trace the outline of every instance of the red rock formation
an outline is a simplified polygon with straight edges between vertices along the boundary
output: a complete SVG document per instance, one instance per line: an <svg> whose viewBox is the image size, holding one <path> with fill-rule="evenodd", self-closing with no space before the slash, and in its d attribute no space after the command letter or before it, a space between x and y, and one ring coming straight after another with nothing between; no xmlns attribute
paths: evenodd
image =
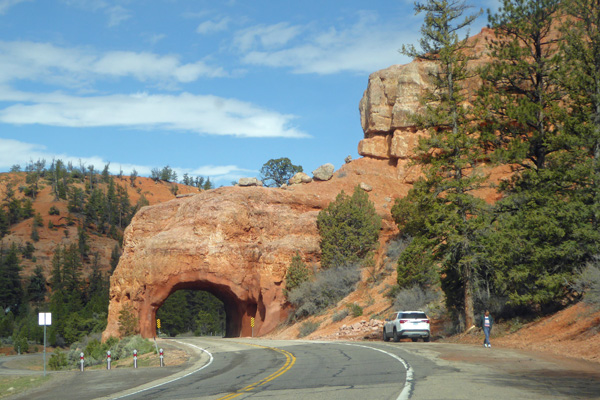
<svg viewBox="0 0 600 400"><path fill-rule="evenodd" d="M342 189L350 194L357 185L372 188L368 195L383 219L382 242L397 231L389 213L395 198L405 196L411 185L419 177L419 169L410 164L410 158L420 136L426 134L413 128L408 116L419 107L418 99L425 86L427 75L434 67L432 63L414 62L403 66L394 66L370 75L367 91L360 103L361 121L366 137L359 143L359 153L365 157L345 164L331 180L292 185L284 189L253 187L225 187L146 208L138 213L125 233L124 253L111 281L108 326L102 337L118 336L118 314L125 304L132 304L140 319L140 333L148 338L155 334L155 313L170 294L179 289L197 289L212 292L225 303L227 315L227 332L229 336L250 336L250 318L255 318L254 334L261 335L269 332L286 318L288 309L283 294L285 272L297 250L307 264L319 263L319 240L316 224L317 213L329 204ZM482 52L488 30L483 30L473 51ZM494 192L481 192L488 201L494 201ZM506 175L506 171L493 172L495 181Z"/></svg>
<svg viewBox="0 0 600 400"><path fill-rule="evenodd" d="M362 127L366 137L359 143L358 152L361 156L388 159L397 164L398 170L398 178L413 184L418 175L414 169L409 168L409 159L413 153L420 137L427 134L423 131L418 131L412 122L410 116L421 109L420 98L428 87L429 75L434 72L436 67L434 63L426 61L416 61L403 65L394 65L386 69L375 72L369 76L368 86L359 105ZM485 28L480 33L469 39L471 45L470 54L478 58L469 62L469 68L473 70L489 61L486 51L486 43L493 34L492 30ZM472 95L479 81L476 76L464 84L467 93Z"/></svg>
<svg viewBox="0 0 600 400"><path fill-rule="evenodd" d="M290 186L286 189L254 187L225 187L200 193L142 209L125 232L124 251L118 266L111 278L110 301L108 325L102 337L118 336L118 314L125 304L131 304L138 313L140 333L147 338L155 335L155 313L170 294L179 289L197 289L211 292L224 302L227 314L227 336L247 336L251 335L250 318L255 317L254 335L268 333L286 318L288 310L283 293L285 272L296 252L300 250L303 260L310 265L320 261L319 240L316 224L317 213L332 201L342 189L351 194L354 187L364 182L374 188L369 195L384 220L383 236L387 237L397 231L390 215L393 198L405 195L409 187L397 181L395 168L386 162L364 158L344 165L329 181Z"/></svg>

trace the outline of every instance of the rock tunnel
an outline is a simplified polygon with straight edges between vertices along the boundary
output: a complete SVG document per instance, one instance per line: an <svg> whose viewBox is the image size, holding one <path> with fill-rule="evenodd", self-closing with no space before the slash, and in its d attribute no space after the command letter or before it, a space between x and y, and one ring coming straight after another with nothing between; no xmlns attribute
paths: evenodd
<svg viewBox="0 0 600 400"><path fill-rule="evenodd" d="M147 316L144 321L140 321L140 332L146 337L155 335L155 330L156 313L170 295L179 290L196 290L209 292L223 302L226 315L225 326L225 337L236 337L251 336L254 332L258 332L265 319L266 308L259 295L258 299L249 298L246 291L238 292L228 283L219 283L210 278L195 278L187 279L183 276L184 280L170 285L165 285L150 292L148 297L155 300L143 305L140 311L140 317ZM251 318L254 318L254 327L251 326Z"/></svg>
<svg viewBox="0 0 600 400"><path fill-rule="evenodd" d="M292 258L300 249L305 263L319 262L319 247L316 217L323 202L314 202L314 196L300 196L282 191L265 188L247 188L227 187L208 191L141 209L125 231L123 254L111 278L108 323L103 335L104 340L111 336L119 337L119 316L123 310L129 310L138 318L140 335L151 338L156 335L156 312L169 296L177 290L190 289L210 292L224 303L226 314L226 336L233 337L267 334L288 317L288 306L283 292L285 272ZM254 330L249 324L254 317Z"/></svg>

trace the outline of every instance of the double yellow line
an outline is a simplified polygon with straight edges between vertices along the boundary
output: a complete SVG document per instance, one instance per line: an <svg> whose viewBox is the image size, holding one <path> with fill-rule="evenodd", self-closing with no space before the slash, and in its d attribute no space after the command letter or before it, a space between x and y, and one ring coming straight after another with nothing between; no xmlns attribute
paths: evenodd
<svg viewBox="0 0 600 400"><path fill-rule="evenodd" d="M286 357L286 362L282 367L272 374L260 380L234 392L227 395L223 397L218 398L217 400L229 400L251 391L273 380L287 372L295 363L296 359L293 354L285 350L271 347L261 346L260 345L244 343L246 345L258 347L271 350L278 352L282 354Z"/></svg>

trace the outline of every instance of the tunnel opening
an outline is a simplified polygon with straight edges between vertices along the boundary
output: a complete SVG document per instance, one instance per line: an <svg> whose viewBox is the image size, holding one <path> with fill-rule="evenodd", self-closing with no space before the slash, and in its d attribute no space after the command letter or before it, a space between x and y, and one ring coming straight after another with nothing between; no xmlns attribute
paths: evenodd
<svg viewBox="0 0 600 400"><path fill-rule="evenodd" d="M252 324L257 313L258 308L256 303L251 301L243 301L234 294L229 287L202 281L200 282L186 282L176 284L160 304L154 304L155 319L161 319L161 333L173 336L180 334L192 334L198 336L207 335L211 336L232 337L251 336L254 331Z"/></svg>
<svg viewBox="0 0 600 400"><path fill-rule="evenodd" d="M168 297L156 313L156 319L160 321L159 333L172 337L182 335L207 336L218 336L223 337L226 333L226 313L224 304L220 299L209 292L200 290L177 290Z"/></svg>

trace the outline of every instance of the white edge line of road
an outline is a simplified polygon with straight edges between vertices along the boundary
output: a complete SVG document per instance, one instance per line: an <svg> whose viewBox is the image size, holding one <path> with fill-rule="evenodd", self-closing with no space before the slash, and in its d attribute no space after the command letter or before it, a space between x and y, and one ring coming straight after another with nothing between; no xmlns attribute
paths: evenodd
<svg viewBox="0 0 600 400"><path fill-rule="evenodd" d="M381 352L399 361L404 367L406 371L406 378L405 383L403 389L397 398L397 400L408 400L412 391L413 381L413 370L410 366L405 360L398 356L394 354L378 348L362 345L347 343L343 343L343 344L351 346L361 347Z"/></svg>
<svg viewBox="0 0 600 400"><path fill-rule="evenodd" d="M127 394L117 397L111 397L112 400L120 399L134 395L152 389L174 382L189 376L202 370L208 367L212 363L214 359L212 354L206 350L195 345L175 340L175 342L193 347L200 350L208 355L209 359L208 363L204 365L200 368L192 371L184 375L168 381L157 384L153 386L136 391L132 393Z"/></svg>

